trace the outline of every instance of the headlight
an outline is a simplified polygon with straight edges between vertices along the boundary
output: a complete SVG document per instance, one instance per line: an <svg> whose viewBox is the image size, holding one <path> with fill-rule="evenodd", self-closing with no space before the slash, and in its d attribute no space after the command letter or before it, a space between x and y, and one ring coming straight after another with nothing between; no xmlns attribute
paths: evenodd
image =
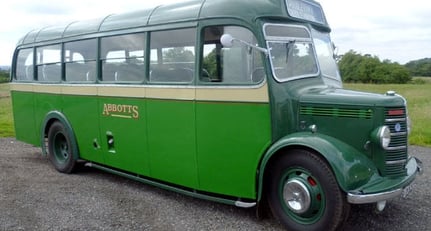
<svg viewBox="0 0 431 231"><path fill-rule="evenodd" d="M376 143L380 144L383 149L387 149L388 148L391 141L391 135L390 130L388 126L382 126L373 131L372 136L373 141Z"/></svg>

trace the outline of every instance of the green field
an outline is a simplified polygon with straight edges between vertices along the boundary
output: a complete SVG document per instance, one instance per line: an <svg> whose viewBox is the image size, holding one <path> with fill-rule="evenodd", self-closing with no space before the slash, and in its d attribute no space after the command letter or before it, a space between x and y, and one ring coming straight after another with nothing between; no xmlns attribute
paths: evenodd
<svg viewBox="0 0 431 231"><path fill-rule="evenodd" d="M14 132L13 121L12 111L11 104L9 88L9 84L0 84L0 137L12 137L16 134Z"/></svg>
<svg viewBox="0 0 431 231"><path fill-rule="evenodd" d="M407 98L408 104L409 115L412 122L412 131L410 137L410 144L431 147L431 78L415 78L421 80L422 84L406 84L396 85L398 84L384 85L358 84L344 84L344 88L348 89L365 91L383 94L389 90L393 90ZM9 84L0 84L0 137L13 137L14 135L13 119L11 107L9 88Z"/></svg>

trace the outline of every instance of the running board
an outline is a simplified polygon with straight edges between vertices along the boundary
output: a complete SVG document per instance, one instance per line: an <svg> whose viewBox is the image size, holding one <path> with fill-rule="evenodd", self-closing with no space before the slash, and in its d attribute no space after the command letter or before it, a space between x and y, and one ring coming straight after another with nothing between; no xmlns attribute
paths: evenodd
<svg viewBox="0 0 431 231"><path fill-rule="evenodd" d="M126 173L106 167L96 164L90 162L86 162L85 166L94 168L114 174L134 180L143 183L147 184L164 189L180 193L189 196L197 198L216 202L230 205L234 205L238 207L245 208L250 208L256 206L256 202L244 202L240 200L231 200L219 197L211 196L194 191L190 191L172 186L168 185L144 178Z"/></svg>

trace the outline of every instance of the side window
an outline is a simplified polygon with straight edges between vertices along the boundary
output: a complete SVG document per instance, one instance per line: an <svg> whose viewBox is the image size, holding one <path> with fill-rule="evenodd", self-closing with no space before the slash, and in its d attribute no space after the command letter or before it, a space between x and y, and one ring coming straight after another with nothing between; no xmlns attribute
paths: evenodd
<svg viewBox="0 0 431 231"><path fill-rule="evenodd" d="M150 67L150 82L157 83L189 83L193 81L194 75L195 54L196 34L196 29L189 28L187 29L183 29L155 32L151 33L151 44Z"/></svg>
<svg viewBox="0 0 431 231"><path fill-rule="evenodd" d="M77 82L92 82L96 81L96 68L97 46L97 39L91 39L89 40L85 40L74 42L65 43L64 55L65 67L65 77L66 81Z"/></svg>
<svg viewBox="0 0 431 231"><path fill-rule="evenodd" d="M236 26L213 26L204 28L203 33L204 38L203 51L202 69L200 79L200 81L222 84L242 85L247 84L255 84L261 82L265 76L265 72L263 66L262 56L261 52L246 46L240 43L234 43L231 48L224 48L220 43L220 37L224 34L229 34L236 38L247 42L251 44L257 44L257 41L252 32L245 28Z"/></svg>
<svg viewBox="0 0 431 231"><path fill-rule="evenodd" d="M17 57L17 61L15 73L15 77L14 79L18 81L33 81L34 77L33 66L33 48L27 48L29 49L24 49L20 50Z"/></svg>
<svg viewBox="0 0 431 231"><path fill-rule="evenodd" d="M36 66L37 70L37 77L38 81L47 82L57 82L61 81L61 45L59 44L57 45L53 45L40 47L36 48L37 60Z"/></svg>
<svg viewBox="0 0 431 231"><path fill-rule="evenodd" d="M145 72L145 64L144 59L145 33L139 33L135 34L131 34L101 38L101 51L102 73L102 80L105 81L128 82L141 82L144 80Z"/></svg>

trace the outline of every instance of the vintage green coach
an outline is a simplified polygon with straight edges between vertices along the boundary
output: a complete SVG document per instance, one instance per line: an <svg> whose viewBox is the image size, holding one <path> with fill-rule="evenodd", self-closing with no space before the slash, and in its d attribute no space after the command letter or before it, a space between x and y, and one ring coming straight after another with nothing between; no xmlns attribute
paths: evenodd
<svg viewBox="0 0 431 231"><path fill-rule="evenodd" d="M270 211L290 230L334 230L341 227L348 214L350 204L376 203L379 210L383 210L387 200L406 192L421 169L420 162L408 154L409 122L405 99L391 91L383 95L344 90L334 56L329 27L320 4L311 0L194 0L123 14L113 14L97 20L73 22L67 25L51 26L29 32L18 43L13 57L11 83L14 119L17 139L41 147L57 170L64 173L71 173L78 162L153 185L200 198L243 207L256 207L260 215Z"/></svg>

